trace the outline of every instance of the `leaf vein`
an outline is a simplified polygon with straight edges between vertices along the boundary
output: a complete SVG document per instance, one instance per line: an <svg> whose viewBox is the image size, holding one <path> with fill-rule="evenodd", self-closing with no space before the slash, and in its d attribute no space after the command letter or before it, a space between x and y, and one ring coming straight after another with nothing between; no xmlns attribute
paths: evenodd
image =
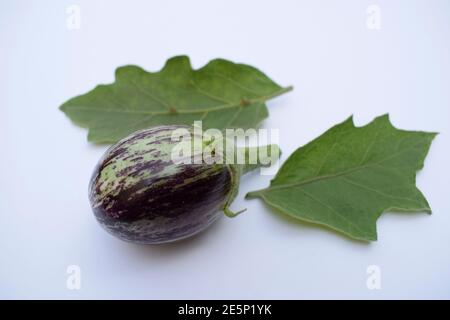
<svg viewBox="0 0 450 320"><path fill-rule="evenodd" d="M394 199L405 200L414 202L417 204L421 204L414 199L413 199L405 197L401 197L395 196L388 194L376 189L371 188L367 186L365 186L347 178L343 177L341 177L342 180L352 185L359 187L368 191L374 192L386 197Z"/></svg>
<svg viewBox="0 0 450 320"><path fill-rule="evenodd" d="M367 232L363 230L357 225L355 224L350 220L346 217L341 214L332 207L331 207L322 201L314 197L305 191L301 189L300 190L301 192L316 202L323 206L329 210L334 213L343 220L347 222L349 226L352 226L363 234L366 234Z"/></svg>
<svg viewBox="0 0 450 320"><path fill-rule="evenodd" d="M391 156L381 160L377 162L371 163L353 168L340 172L335 173L316 177L301 181L293 183L275 186L271 186L267 189L281 189L298 186L304 185L315 182L323 180L330 179L349 174L357 171L375 166L379 166L385 168L381 164L386 161L396 157L411 149L418 147L422 142L420 144L414 145L410 147L404 149L399 152L395 153Z"/></svg>

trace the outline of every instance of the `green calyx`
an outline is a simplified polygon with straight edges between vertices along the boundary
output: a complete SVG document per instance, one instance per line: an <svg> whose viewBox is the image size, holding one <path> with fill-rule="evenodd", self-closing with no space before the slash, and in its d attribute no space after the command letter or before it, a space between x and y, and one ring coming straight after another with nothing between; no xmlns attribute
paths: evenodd
<svg viewBox="0 0 450 320"><path fill-rule="evenodd" d="M239 163L231 164L226 164L232 180L231 183L231 190L223 208L225 215L232 218L247 210L243 209L235 212L230 209L231 204L238 194L240 179L242 175L259 168L264 167L268 167L278 160L281 155L281 150L275 143L270 145L255 147L247 147L237 148L236 156L235 159L244 159L244 164Z"/></svg>

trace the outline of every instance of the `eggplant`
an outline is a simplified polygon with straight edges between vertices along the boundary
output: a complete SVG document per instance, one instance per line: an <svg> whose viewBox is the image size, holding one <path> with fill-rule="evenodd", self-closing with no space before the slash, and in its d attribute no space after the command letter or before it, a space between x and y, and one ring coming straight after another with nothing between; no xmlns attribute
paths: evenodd
<svg viewBox="0 0 450 320"><path fill-rule="evenodd" d="M245 172L260 165L235 165L215 163L179 163L172 160L172 150L180 142L172 138L174 130L185 129L194 137L193 127L181 125L166 125L138 131L123 139L106 151L94 170L89 185L89 199L94 214L101 226L114 236L129 242L145 244L156 244L170 242L190 237L207 228L224 213L229 216L239 215L228 208L237 193L240 176Z"/></svg>

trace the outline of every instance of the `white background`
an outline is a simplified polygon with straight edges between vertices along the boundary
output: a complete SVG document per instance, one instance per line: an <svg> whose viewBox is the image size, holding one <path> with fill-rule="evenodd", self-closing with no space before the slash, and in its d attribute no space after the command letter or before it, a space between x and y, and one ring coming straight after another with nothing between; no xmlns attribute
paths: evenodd
<svg viewBox="0 0 450 320"><path fill-rule="evenodd" d="M450 1L242 1L4 1L0 6L0 298L370 298L450 298L450 207L449 203L450 125ZM430 202L434 214L385 214L378 221L378 242L367 244L353 241L326 229L295 222L273 213L259 200L244 201L245 192L267 186L271 177L254 174L244 178L234 208L248 208L247 212L234 219L223 218L203 234L183 242L161 246L141 246L124 243L105 233L97 224L91 212L87 197L87 186L93 167L106 148L92 145L86 141L86 130L73 125L58 108L67 99L90 90L97 84L112 82L115 67L134 63L152 71L160 69L168 57L187 53L197 69L216 56L254 65L282 85L294 85L295 91L269 102L270 117L262 127L280 129L280 143L285 156L353 113L357 125L363 125L378 115L389 112L396 127L414 130L439 131L417 183ZM67 290L66 267L73 264L81 267L81 290ZM375 3L381 10L381 30L371 30L366 27L367 7ZM81 29L68 30L66 7L75 3L81 8ZM368 265L378 265L381 269L381 290L369 290L366 286Z"/></svg>

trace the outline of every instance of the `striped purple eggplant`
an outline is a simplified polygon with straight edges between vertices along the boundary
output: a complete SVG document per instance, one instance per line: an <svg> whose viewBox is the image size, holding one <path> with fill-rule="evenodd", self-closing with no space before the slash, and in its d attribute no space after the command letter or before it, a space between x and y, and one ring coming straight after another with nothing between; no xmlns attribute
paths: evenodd
<svg viewBox="0 0 450 320"><path fill-rule="evenodd" d="M187 126L171 125L155 127L137 132L123 139L109 149L96 166L89 185L89 197L95 217L108 232L124 240L136 243L151 244L170 242L188 237L205 229L221 216L223 211L229 216L234 215L228 208L237 191L240 176L246 168L224 164L193 164L183 164L172 161L172 151L178 142L172 139L173 130L184 128L193 136L193 129Z"/></svg>
<svg viewBox="0 0 450 320"><path fill-rule="evenodd" d="M92 208L97 219L104 228L112 234L126 241L151 244L169 242L190 236L206 228L221 215L221 211L231 190L232 173L226 165L186 164L175 164L171 159L171 150L177 142L171 139L172 131L183 126L160 126L137 132L122 140L108 150L97 166L91 179L89 193Z"/></svg>

